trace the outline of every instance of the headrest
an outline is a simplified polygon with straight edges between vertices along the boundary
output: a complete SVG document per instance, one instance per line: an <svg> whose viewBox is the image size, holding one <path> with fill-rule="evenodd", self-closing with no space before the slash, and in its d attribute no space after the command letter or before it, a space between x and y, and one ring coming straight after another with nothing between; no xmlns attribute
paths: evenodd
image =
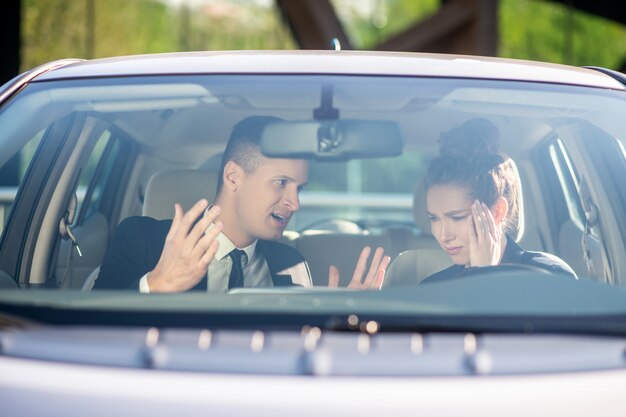
<svg viewBox="0 0 626 417"><path fill-rule="evenodd" d="M426 192L424 182L424 175L418 180L414 189L413 196L413 213L415 222L417 226L424 234L431 235L431 226L430 221L427 214L426 205Z"/></svg>
<svg viewBox="0 0 626 417"><path fill-rule="evenodd" d="M157 172L152 176L147 184L143 207L143 215L152 217L158 220L171 219L174 214L174 204L178 203L182 205L184 211L189 210L196 202L202 198L206 198L210 203L214 200L217 184L219 174L217 172L189 169L179 170Z"/></svg>

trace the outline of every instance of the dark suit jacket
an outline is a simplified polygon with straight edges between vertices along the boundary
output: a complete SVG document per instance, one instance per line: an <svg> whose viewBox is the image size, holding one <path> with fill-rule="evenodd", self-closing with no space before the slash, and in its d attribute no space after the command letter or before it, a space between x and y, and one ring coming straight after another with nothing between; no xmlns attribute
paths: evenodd
<svg viewBox="0 0 626 417"><path fill-rule="evenodd" d="M554 255L547 254L542 252L528 251L524 250L513 240L509 236L501 262L502 265L509 264L522 264L532 266L549 271L549 272L568 275L577 278L575 273L567 263ZM480 267L468 268L463 265L455 264L443 270L433 274L421 281L421 284L425 284L444 281L462 277L472 270Z"/></svg>
<svg viewBox="0 0 626 417"><path fill-rule="evenodd" d="M135 216L124 219L117 228L103 262L97 279L94 284L94 289L133 289L138 290L140 279L155 267L161 255L167 234L171 225L171 220L158 220L148 217ZM305 261L303 257L296 249L278 242L259 240L256 249L264 256L270 271L274 286L288 286L293 285L290 275L280 275L277 273ZM193 289L198 290L206 290L206 278Z"/></svg>

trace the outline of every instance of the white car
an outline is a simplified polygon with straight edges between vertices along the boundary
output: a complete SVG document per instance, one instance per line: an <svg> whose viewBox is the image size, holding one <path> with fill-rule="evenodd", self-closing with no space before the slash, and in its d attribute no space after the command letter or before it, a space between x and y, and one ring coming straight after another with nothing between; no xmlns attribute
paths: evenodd
<svg viewBox="0 0 626 417"><path fill-rule="evenodd" d="M22 74L0 89L0 173L16 183L1 188L0 307L0 414L8 416L160 416L164 415L271 416L481 415L626 416L623 388L626 384L626 157L626 79L623 74L600 68L580 68L513 60L427 54L332 51L216 52L131 56L89 61L59 60ZM280 241L298 250L308 262L313 287L247 288L226 292L143 294L137 289L97 290L100 269L119 223L132 216L171 219L176 201L188 210L200 197L212 200L227 139L237 121L257 115L281 118L263 132L262 150L269 155L310 160L308 183L300 195L300 206ZM521 211L510 238L525 248L557 256L570 266L578 280L515 264L478 268L462 279L426 284L420 281L454 263L455 248L442 248L433 232L437 216L427 215L423 179L443 134L478 117L499 131L501 150L514 160L521 185ZM362 247L383 247L392 260L380 291L346 289ZM330 264L341 271L339 288L327 288Z"/></svg>

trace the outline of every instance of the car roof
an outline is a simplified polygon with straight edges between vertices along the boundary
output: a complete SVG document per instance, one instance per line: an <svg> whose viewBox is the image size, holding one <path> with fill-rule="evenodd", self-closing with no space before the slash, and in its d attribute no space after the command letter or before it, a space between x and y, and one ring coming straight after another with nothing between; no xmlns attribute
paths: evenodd
<svg viewBox="0 0 626 417"><path fill-rule="evenodd" d="M127 56L76 62L51 70L39 76L35 80L54 80L76 78L177 74L342 74L443 77L526 81L565 84L624 90L624 85L607 75L595 70L540 62L473 56L415 53L352 51L223 51L219 52L192 52Z"/></svg>

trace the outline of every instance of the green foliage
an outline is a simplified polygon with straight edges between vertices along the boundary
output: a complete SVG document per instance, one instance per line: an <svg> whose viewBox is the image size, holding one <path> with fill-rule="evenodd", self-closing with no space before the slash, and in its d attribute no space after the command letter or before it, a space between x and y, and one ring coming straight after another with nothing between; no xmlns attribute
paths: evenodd
<svg viewBox="0 0 626 417"><path fill-rule="evenodd" d="M580 66L585 65L592 65L618 69L626 57L626 29L618 23L569 8L563 5L547 1L529 0L500 0L500 46L499 55L505 57L535 60Z"/></svg>
<svg viewBox="0 0 626 417"><path fill-rule="evenodd" d="M185 5L180 7L178 23L181 35L181 50L235 50L294 49L296 46L286 26L281 20L276 7L268 7L262 3L248 0L232 0L228 2L206 2L204 6L193 9Z"/></svg>
<svg viewBox="0 0 626 417"><path fill-rule="evenodd" d="M146 53L197 50L277 49L294 49L296 45L272 0L189 1L185 0L22 0L23 7L22 26L22 71L55 59L71 57L90 58ZM499 10L500 26L499 56L578 65L595 65L618 68L626 57L626 31L623 26L611 21L586 14L561 4L540 0L500 0ZM370 49L438 11L440 0L330 0L356 49Z"/></svg>
<svg viewBox="0 0 626 417"><path fill-rule="evenodd" d="M155 0L23 0L21 67L23 71L52 60L71 57L92 58L148 53L202 50L250 49L293 49L295 44L276 8L267 2L244 0L223 2L207 1L203 3L185 1L179 7L170 2Z"/></svg>
<svg viewBox="0 0 626 417"><path fill-rule="evenodd" d="M338 15L351 41L353 49L371 49L386 39L400 33L421 20L435 13L439 7L439 0L375 0L365 1L343 0L330 0Z"/></svg>
<svg viewBox="0 0 626 417"><path fill-rule="evenodd" d="M618 69L626 58L626 29L618 23L602 18L584 13L565 5L544 0L499 0L499 29L500 35L498 56L542 61L580 66L585 65L594 65ZM375 0L365 1L343 0L331 0L352 42L352 46L357 49L373 49L378 44L435 13L439 7L439 0ZM381 15L387 18L381 19Z"/></svg>
<svg viewBox="0 0 626 417"><path fill-rule="evenodd" d="M123 0L23 0L22 29L22 57L21 68L25 70L52 60L71 57L82 58L92 58L143 53L176 51L174 20L166 5L158 1L144 0L127 1Z"/></svg>

